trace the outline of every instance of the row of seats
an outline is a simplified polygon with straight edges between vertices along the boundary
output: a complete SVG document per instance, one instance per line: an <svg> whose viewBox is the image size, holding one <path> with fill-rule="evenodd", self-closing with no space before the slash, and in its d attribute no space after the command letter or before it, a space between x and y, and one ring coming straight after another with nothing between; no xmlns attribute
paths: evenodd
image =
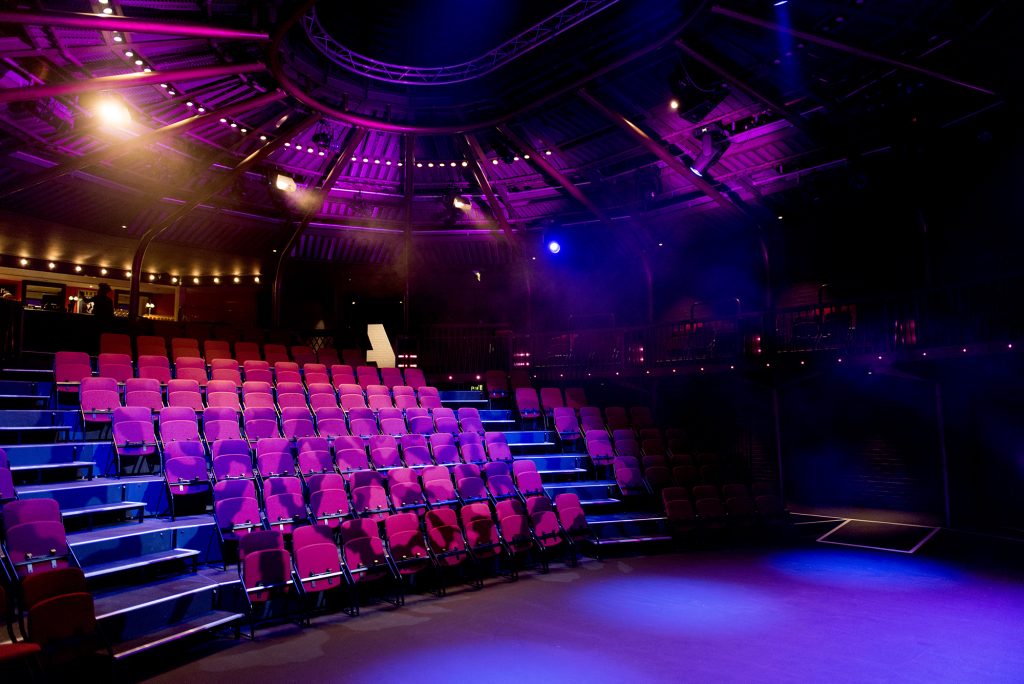
<svg viewBox="0 0 1024 684"><path fill-rule="evenodd" d="M357 420L408 422L408 430L429 433L431 424L437 424L437 431L458 432L460 424L463 430L483 432L482 420L476 408L460 407L457 419L452 409L442 407L435 388L421 387L419 396L408 387L409 394L370 394L369 403L363 394L343 394L340 401L329 385L313 385L308 394L305 387L299 383L281 383L275 388L265 382L245 381L240 388L227 381L210 381L204 390L195 380L173 378L164 388L153 378L131 378L125 384L123 398L116 380L112 378L92 377L82 379L79 401L80 410L86 423L109 423L113 412L120 407L146 407L155 416L168 407L189 407L199 415L212 408L227 408L239 413L248 408L272 408L283 414L285 409L294 408L318 412L322 409L340 410L350 423ZM397 434L406 432L406 428L399 427Z"/></svg>
<svg viewBox="0 0 1024 684"><path fill-rule="evenodd" d="M698 485L690 489L679 486L667 486L661 489L661 500L670 525L678 532L688 532L698 528L709 530L720 530L728 527L746 528L755 524L776 525L784 523L788 514L772 484L755 482L749 491L745 485L736 483L724 485L721 489L712 485Z"/></svg>
<svg viewBox="0 0 1024 684"><path fill-rule="evenodd" d="M221 340L204 340L201 351L199 339L175 337L170 339L170 358L187 357L202 357L208 362L218 359L233 359L241 363L248 360L265 360L272 364L279 361L294 361L301 364L309 362L328 364L339 364L338 352L332 348L323 348L317 351L306 345L263 344L262 352L259 344L252 342L234 342L234 351L230 342ZM100 338L100 353L124 354L137 359L148 355L168 357L168 346L165 337L141 335L135 337L134 349L130 335L113 333L103 333Z"/></svg>
<svg viewBox="0 0 1024 684"><path fill-rule="evenodd" d="M411 387L418 388L426 386L426 379L419 369L378 368L370 366L360 366L353 370L351 366L340 364L329 365L313 362L276 361L249 360L242 364L232 359L215 359L209 362L199 357L176 357L173 368L166 356L142 355L134 362L129 355L117 353L101 353L97 359L98 376L115 378L121 386L133 378L152 378L165 385L173 378L194 380L204 387L211 381L230 381L239 387L245 380L270 383L329 384L338 392L365 393L372 387L390 393L396 387ZM54 375L59 391L77 393L82 379L94 376L91 358L83 352L64 352L55 354Z"/></svg>

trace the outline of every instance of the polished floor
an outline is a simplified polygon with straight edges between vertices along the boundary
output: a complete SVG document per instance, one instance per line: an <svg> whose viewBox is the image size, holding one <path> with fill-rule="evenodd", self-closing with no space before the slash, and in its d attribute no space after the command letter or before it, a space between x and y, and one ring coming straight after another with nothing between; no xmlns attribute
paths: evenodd
<svg viewBox="0 0 1024 684"><path fill-rule="evenodd" d="M445 598L413 595L401 610L382 604L367 606L360 617L324 616L303 630L291 625L261 631L256 642L219 641L206 646L203 657L164 659L152 682L480 682L923 682L1024 682L1024 579L1014 569L925 557L813 544L781 549L710 550L585 562L576 569L556 565L548 576L525 572L516 584L493 578L481 592L458 588Z"/></svg>

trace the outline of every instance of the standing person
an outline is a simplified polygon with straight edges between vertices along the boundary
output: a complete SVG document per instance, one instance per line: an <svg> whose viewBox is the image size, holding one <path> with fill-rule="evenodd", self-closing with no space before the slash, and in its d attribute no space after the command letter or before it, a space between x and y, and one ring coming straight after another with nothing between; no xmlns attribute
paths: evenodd
<svg viewBox="0 0 1024 684"><path fill-rule="evenodd" d="M109 296L111 289L107 283L99 283L97 294L92 299L92 311L98 325L102 328L114 318L114 305L112 300Z"/></svg>

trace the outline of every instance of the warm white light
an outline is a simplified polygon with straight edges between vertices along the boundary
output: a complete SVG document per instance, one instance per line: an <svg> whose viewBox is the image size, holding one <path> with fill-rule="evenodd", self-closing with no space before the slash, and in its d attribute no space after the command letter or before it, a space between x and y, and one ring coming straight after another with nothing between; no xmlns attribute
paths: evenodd
<svg viewBox="0 0 1024 684"><path fill-rule="evenodd" d="M167 83L161 83L160 86L161 87L165 89L169 88Z"/></svg>
<svg viewBox="0 0 1024 684"><path fill-rule="evenodd" d="M206 108L202 106L200 106L196 109L199 113L203 113L206 112Z"/></svg>
<svg viewBox="0 0 1024 684"><path fill-rule="evenodd" d="M384 162L386 166L390 166L392 165L392 161L391 160L388 160Z"/></svg>
<svg viewBox="0 0 1024 684"><path fill-rule="evenodd" d="M149 276L149 280L151 281L155 281L156 277L154 274L150 274Z"/></svg>
<svg viewBox="0 0 1024 684"><path fill-rule="evenodd" d="M219 119L220 123L227 123L227 119L225 118L221 118Z"/></svg>
<svg viewBox="0 0 1024 684"><path fill-rule="evenodd" d="M192 101L188 101L185 103L186 107L190 107L190 108L194 106L194 104Z"/></svg>
<svg viewBox="0 0 1024 684"><path fill-rule="evenodd" d="M254 282L257 284L261 283L260 282L260 280L259 276L255 276L254 278Z"/></svg>
<svg viewBox="0 0 1024 684"><path fill-rule="evenodd" d="M277 189L286 192L296 192L297 187L294 179L288 176L277 174L275 181L275 185Z"/></svg>
<svg viewBox="0 0 1024 684"><path fill-rule="evenodd" d="M240 278L237 276L236 275L233 279L233 282L237 284L238 283L240 282Z"/></svg>
<svg viewBox="0 0 1024 684"><path fill-rule="evenodd" d="M220 281L219 277L215 277L214 276L213 281L215 284L219 284L220 282Z"/></svg>
<svg viewBox="0 0 1024 684"><path fill-rule="evenodd" d="M134 63L138 66L142 66L144 64L143 60L139 59L136 59Z"/></svg>
<svg viewBox="0 0 1024 684"><path fill-rule="evenodd" d="M368 163L369 161L370 160L366 157L363 157L362 160L363 163Z"/></svg>
<svg viewBox="0 0 1024 684"><path fill-rule="evenodd" d="M230 122L230 127L235 128L239 127L238 126L237 123L233 122L231 124Z"/></svg>
<svg viewBox="0 0 1024 684"><path fill-rule="evenodd" d="M241 128L240 131L240 133L244 134L247 133L247 129L245 128Z"/></svg>
<svg viewBox="0 0 1024 684"><path fill-rule="evenodd" d="M679 108L679 104L678 100L674 99L672 99L669 104L669 105L672 110L676 110Z"/></svg>
<svg viewBox="0 0 1024 684"><path fill-rule="evenodd" d="M21 266L27 266L29 262L28 259L24 258L22 258L19 263L20 263Z"/></svg>
<svg viewBox="0 0 1024 684"><path fill-rule="evenodd" d="M124 53L126 58L130 58L134 57L134 52L130 50L129 50ZM118 37L115 37L115 41L116 39Z"/></svg>
<svg viewBox="0 0 1024 684"><path fill-rule="evenodd" d="M528 154L524 154L523 157L525 159L530 159L530 155Z"/></svg>
<svg viewBox="0 0 1024 684"><path fill-rule="evenodd" d="M421 162L419 162L416 164L417 168L421 168L423 167L423 163Z"/></svg>
<svg viewBox="0 0 1024 684"><path fill-rule="evenodd" d="M434 167L434 163L432 162L428 162L427 166L429 167L427 168L432 168Z"/></svg>
<svg viewBox="0 0 1024 684"><path fill-rule="evenodd" d="M113 9L109 7L105 7L102 9L102 13L106 15L110 15L113 13Z"/></svg>
<svg viewBox="0 0 1024 684"><path fill-rule="evenodd" d="M104 99L97 107L97 113L104 119L107 124L118 126L124 125L130 122L131 116L127 107L122 103L113 99Z"/></svg>
<svg viewBox="0 0 1024 684"><path fill-rule="evenodd" d="M499 164L499 160L497 159L493 159L492 162L493 165L497 165Z"/></svg>
<svg viewBox="0 0 1024 684"><path fill-rule="evenodd" d="M519 161L520 159L520 157L518 156L514 156L513 159L513 161Z"/></svg>
<svg viewBox="0 0 1024 684"><path fill-rule="evenodd" d="M289 142L285 142L284 145L286 147L291 147L291 143Z"/></svg>
<svg viewBox="0 0 1024 684"><path fill-rule="evenodd" d="M132 271L126 271L125 276L127 278L131 278L132 276Z"/></svg>
<svg viewBox="0 0 1024 684"><path fill-rule="evenodd" d="M49 262L48 264L48 268L51 269L51 270L55 268L56 264L53 262Z"/></svg>
<svg viewBox="0 0 1024 684"><path fill-rule="evenodd" d="M322 150L318 152L318 156L322 156L321 157L325 156L325 152Z"/></svg>
<svg viewBox="0 0 1024 684"><path fill-rule="evenodd" d="M171 96L176 96L177 92L173 90L169 90L168 93Z"/></svg>
<svg viewBox="0 0 1024 684"><path fill-rule="evenodd" d="M101 268L100 270L100 274L105 276L106 275L108 274L108 270L105 268Z"/></svg>
<svg viewBox="0 0 1024 684"><path fill-rule="evenodd" d="M451 162L450 165L450 167L456 167L456 162Z"/></svg>
<svg viewBox="0 0 1024 684"><path fill-rule="evenodd" d="M314 148L312 147L308 147L307 150L307 152L311 154L314 153Z"/></svg>
<svg viewBox="0 0 1024 684"><path fill-rule="evenodd" d="M545 153L545 155L550 156L552 153L552 151L550 150L546 150Z"/></svg>
<svg viewBox="0 0 1024 684"><path fill-rule="evenodd" d="M198 277L194 277L193 279L193 283L198 285L200 283L200 279Z"/></svg>
<svg viewBox="0 0 1024 684"><path fill-rule="evenodd" d="M465 161L465 160L461 162L461 166L463 167L467 167L468 165L468 161Z"/></svg>
<svg viewBox="0 0 1024 684"><path fill-rule="evenodd" d="M80 273L82 271L82 267L80 265L76 265L74 269L76 273Z"/></svg>
<svg viewBox="0 0 1024 684"><path fill-rule="evenodd" d="M123 42L123 37L119 35L116 35L113 37L113 41L118 43Z"/></svg>
<svg viewBox="0 0 1024 684"><path fill-rule="evenodd" d="M171 283L174 284L175 284L178 282L178 278L176 277L172 277L171 279Z"/></svg>
<svg viewBox="0 0 1024 684"><path fill-rule="evenodd" d="M261 141L265 141L267 140L267 136L265 135L261 135L260 138Z"/></svg>
<svg viewBox="0 0 1024 684"><path fill-rule="evenodd" d="M147 73L151 73L152 71L153 70L149 67L145 67L143 70L143 72Z"/></svg>

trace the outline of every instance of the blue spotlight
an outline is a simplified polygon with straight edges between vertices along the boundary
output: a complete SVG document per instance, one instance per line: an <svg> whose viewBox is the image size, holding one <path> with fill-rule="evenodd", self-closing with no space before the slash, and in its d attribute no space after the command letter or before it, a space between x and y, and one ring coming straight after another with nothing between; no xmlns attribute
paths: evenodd
<svg viewBox="0 0 1024 684"><path fill-rule="evenodd" d="M773 3L775 7L781 6L787 4L788 0L779 0Z"/></svg>
<svg viewBox="0 0 1024 684"><path fill-rule="evenodd" d="M547 246L550 253L554 254L558 254L561 249L560 243L554 240L551 240Z"/></svg>
<svg viewBox="0 0 1024 684"><path fill-rule="evenodd" d="M703 177L703 173L695 167L690 165L689 169L693 174L699 177Z"/></svg>

